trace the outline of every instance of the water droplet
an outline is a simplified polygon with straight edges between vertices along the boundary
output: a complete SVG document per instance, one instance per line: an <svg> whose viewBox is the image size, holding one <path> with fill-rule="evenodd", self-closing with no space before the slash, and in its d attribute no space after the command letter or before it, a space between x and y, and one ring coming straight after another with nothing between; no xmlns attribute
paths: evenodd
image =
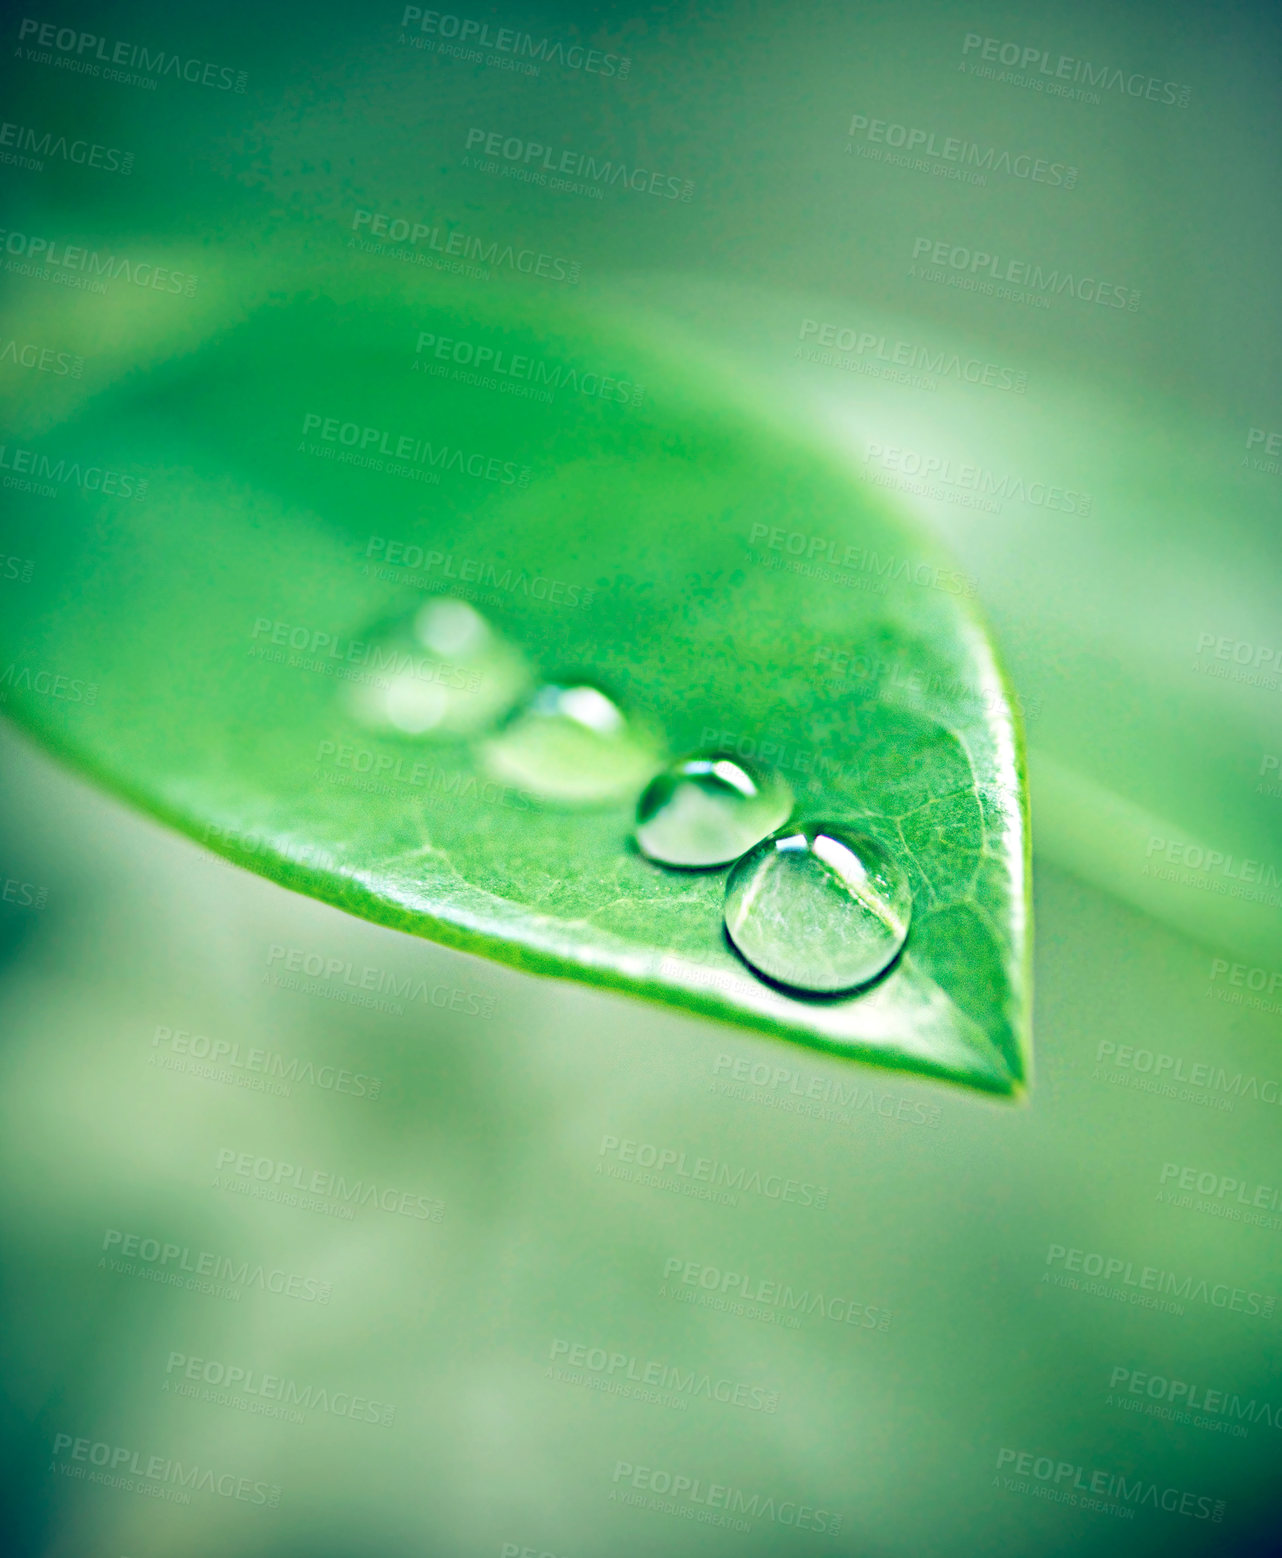
<svg viewBox="0 0 1282 1558"><path fill-rule="evenodd" d="M484 650L493 633L482 615L465 601L448 598L427 600L414 616L413 631L424 647L441 656L472 658Z"/></svg>
<svg viewBox="0 0 1282 1558"><path fill-rule="evenodd" d="M661 757L656 741L624 715L608 695L590 684L546 685L484 745L486 767L498 778L531 791L545 799L571 805L589 805L613 801L632 794L652 774Z"/></svg>
<svg viewBox="0 0 1282 1558"><path fill-rule="evenodd" d="M703 868L729 864L786 822L793 808L792 790L780 776L716 753L675 762L653 779L637 804L636 840L643 854L656 862L674 867Z"/></svg>
<svg viewBox="0 0 1282 1558"><path fill-rule="evenodd" d="M519 653L469 604L460 600L441 598L427 601L411 615L370 631L363 678L347 683L348 708L364 725L388 734L443 740L463 739L489 727L509 711L529 685L529 674Z"/></svg>
<svg viewBox="0 0 1282 1558"><path fill-rule="evenodd" d="M756 971L782 984L807 992L833 994L862 985L883 971L899 952L907 937L912 911L912 895L904 869L881 845L839 823L813 822L779 831L743 857L729 874L724 919L732 943Z"/></svg>

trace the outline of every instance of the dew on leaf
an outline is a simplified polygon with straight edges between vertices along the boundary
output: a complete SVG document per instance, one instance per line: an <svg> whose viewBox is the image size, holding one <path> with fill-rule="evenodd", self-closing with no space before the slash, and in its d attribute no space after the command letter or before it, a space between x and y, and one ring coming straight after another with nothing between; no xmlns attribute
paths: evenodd
<svg viewBox="0 0 1282 1558"><path fill-rule="evenodd" d="M599 805L631 796L649 777L663 758L657 742L601 690L585 683L545 684L483 745L484 764L496 778L526 789L546 800L567 805Z"/></svg>
<svg viewBox="0 0 1282 1558"><path fill-rule="evenodd" d="M812 822L781 829L738 861L727 881L724 924L732 943L755 971L793 989L818 994L833 994L855 988L882 973L898 954L908 935L912 909L911 891L904 869L880 844L840 823Z"/></svg>
<svg viewBox="0 0 1282 1558"><path fill-rule="evenodd" d="M661 864L684 868L705 868L729 864L786 822L793 808L792 791L780 776L717 752L674 762L653 778L638 802L635 835L642 854Z"/></svg>
<svg viewBox="0 0 1282 1558"><path fill-rule="evenodd" d="M383 733L423 739L460 740L490 728L512 708L531 680L520 653L468 602L443 597L427 601L412 614L394 622L381 624L369 633L370 653L364 667L366 676L346 684L348 708L363 725Z"/></svg>

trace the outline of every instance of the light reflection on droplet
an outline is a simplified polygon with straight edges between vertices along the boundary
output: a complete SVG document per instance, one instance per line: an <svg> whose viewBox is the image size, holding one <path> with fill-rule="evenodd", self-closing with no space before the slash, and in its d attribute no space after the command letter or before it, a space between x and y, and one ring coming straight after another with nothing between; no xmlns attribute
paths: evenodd
<svg viewBox="0 0 1282 1558"><path fill-rule="evenodd" d="M725 929L742 956L759 973L791 988L816 994L833 994L861 986L884 971L899 953L907 938L912 914L912 896L905 871L882 845L842 824L810 822L764 840L741 859L728 877L725 908Z"/></svg>
<svg viewBox="0 0 1282 1558"><path fill-rule="evenodd" d="M483 756L487 769L498 778L526 789L545 800L566 805L601 805L633 795L662 759L659 747L652 735L627 718L617 704L598 688L578 682L543 685L506 724L484 743Z"/></svg>
<svg viewBox="0 0 1282 1558"><path fill-rule="evenodd" d="M376 625L367 635L367 651L356 672L345 683L345 700L351 713L370 730L416 739L457 740L476 735L496 724L517 703L531 681L522 656L468 602L447 598L430 599L408 616Z"/></svg>
<svg viewBox="0 0 1282 1558"><path fill-rule="evenodd" d="M792 792L782 777L715 752L674 763L653 778L638 802L635 834L639 848L649 858L664 865L693 869L729 864L787 820L793 805Z"/></svg>

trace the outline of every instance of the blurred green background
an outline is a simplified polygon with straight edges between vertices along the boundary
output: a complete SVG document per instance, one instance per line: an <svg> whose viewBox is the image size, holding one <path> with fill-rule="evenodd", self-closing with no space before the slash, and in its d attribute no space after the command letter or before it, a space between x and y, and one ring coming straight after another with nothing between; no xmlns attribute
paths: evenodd
<svg viewBox="0 0 1282 1558"><path fill-rule="evenodd" d="M543 59L537 76L429 48L395 3L385 8L74 8L7 22L5 227L0 369L8 448L36 444L79 405L235 325L252 303L237 278L301 245L321 263L393 264L345 249L356 208L513 239L580 263L579 287L773 390L950 547L986 610L1025 710L1032 769L1037 936L1034 1084L1014 1108L492 965L362 924L226 865L103 797L5 730L2 937L6 1505L12 1551L59 1555L769 1553L1268 1553L1276 1542L1280 1149L1282 627L1277 450L1278 16L1264 7L899 6L462 11L459 17L618 57L613 77ZM688 203L611 189L599 200L497 177L464 163L474 128L631 160L693 184ZM607 1136L705 1155L824 1187L825 1206L702 1203L600 1173ZM101 294L29 273L32 236L196 275L193 296L115 282ZM956 286L978 252L1139 293L1134 312L1053 293L1049 307ZM412 1213L263 1199L238 1155L375 1185ZM995 151L982 185L883 158L855 115ZM72 67L83 34L216 69L213 86L153 72L154 89ZM946 461L1090 497L1073 512L1017 498L975 508L938 475ZM1188 1296L1156 1309L1090 1290L1087 1257L1170 1273ZM56 547L26 522L1 547L0 604L60 569ZM244 1276L215 1293L154 1281L149 1239ZM894 363L895 346L992 365L1023 393ZM341 999L367 969L422 990L398 1013ZM229 1048L275 1055L289 1094L253 1089ZM1079 170L1072 188L1000 172L1003 154ZM1257 863L1254 885L1188 862L1210 850ZM823 1296L826 1310L783 1325L782 1289ZM1076 61L1100 81L1074 98L1044 89ZM30 345L81 360L79 374L23 364ZM54 150L58 137L105 147L96 168ZM1183 1170L1215 1179L1210 1194L1177 1191Z"/></svg>

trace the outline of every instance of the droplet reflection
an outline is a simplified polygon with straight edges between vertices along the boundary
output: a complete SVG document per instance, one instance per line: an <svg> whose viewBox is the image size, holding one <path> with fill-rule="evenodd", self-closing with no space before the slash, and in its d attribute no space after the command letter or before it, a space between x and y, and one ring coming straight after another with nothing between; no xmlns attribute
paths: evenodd
<svg viewBox="0 0 1282 1558"><path fill-rule="evenodd" d="M729 874L725 906L725 926L734 945L754 970L790 988L818 994L833 994L860 986L883 972L901 950L908 935L912 911L911 891L903 868L879 843L838 823L812 822L778 832L745 855Z"/></svg>
<svg viewBox="0 0 1282 1558"><path fill-rule="evenodd" d="M519 653L466 601L444 598L428 600L413 615L371 630L364 676L347 684L348 709L366 726L382 733L422 739L455 740L473 736L494 725L512 708L529 684L529 674Z"/></svg>
<svg viewBox="0 0 1282 1558"><path fill-rule="evenodd" d="M526 789L547 800L567 805L600 805L633 795L661 759L656 741L627 717L603 691L586 683L544 685L504 726L485 742L483 754L486 767L498 778Z"/></svg>
<svg viewBox="0 0 1282 1558"><path fill-rule="evenodd" d="M642 795L637 808L636 838L643 855L663 865L685 868L705 868L729 864L784 823L792 812L792 792L782 777L715 752L674 763L654 777Z"/></svg>

